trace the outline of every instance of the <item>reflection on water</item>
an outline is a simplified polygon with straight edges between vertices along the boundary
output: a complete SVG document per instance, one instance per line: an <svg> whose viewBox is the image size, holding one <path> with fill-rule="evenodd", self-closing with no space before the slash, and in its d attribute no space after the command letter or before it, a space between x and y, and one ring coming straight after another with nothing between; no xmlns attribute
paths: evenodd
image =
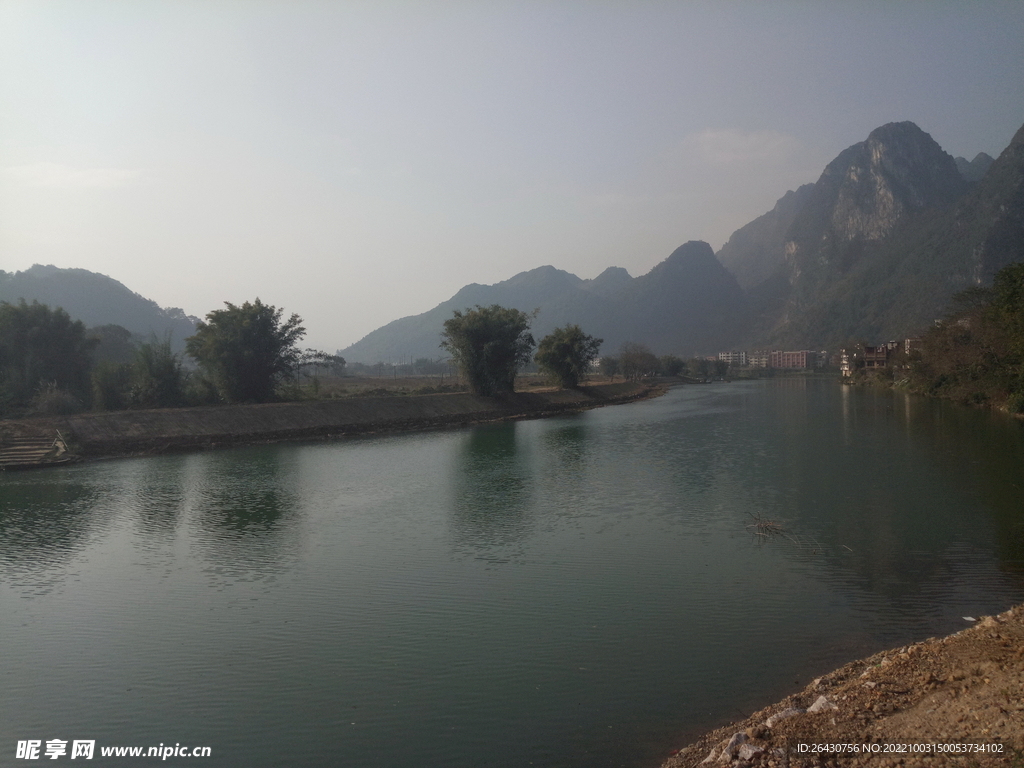
<svg viewBox="0 0 1024 768"><path fill-rule="evenodd" d="M552 429L543 434L541 444L545 451L544 462L554 474L568 479L579 478L582 474L593 449L587 428L583 422L576 423L570 422L562 426Z"/></svg>
<svg viewBox="0 0 1024 768"><path fill-rule="evenodd" d="M174 455L151 461L127 462L113 469L118 484L123 490L122 503L134 510L132 517L138 533L145 539L159 543L175 533L186 512L187 466L201 457L182 455Z"/></svg>
<svg viewBox="0 0 1024 768"><path fill-rule="evenodd" d="M1020 568L1020 550L1012 545L1014 527L1022 523L1021 507L1012 490L1023 479L1021 426L1004 416L871 388L815 386L799 402L781 401L783 419L800 427L791 432L800 442L788 441L774 451L780 457L772 462L786 482L775 484L779 491L770 516L785 520L795 533L808 534L815 544L793 549L792 555L820 559L827 565L821 576L844 591L872 629L872 635L892 643L935 632L935 626L954 628L958 619L957 606L972 603L988 590L1000 590L999 577L990 571L989 558L994 551L1005 568Z"/></svg>
<svg viewBox="0 0 1024 768"><path fill-rule="evenodd" d="M84 483L53 481L54 475L44 470L34 472L8 473L0 492L0 582L32 592L47 592L66 577L63 571L71 559L87 545L94 522L89 506L96 500L97 492Z"/></svg>
<svg viewBox="0 0 1024 768"><path fill-rule="evenodd" d="M279 445L83 465L50 472L0 476L0 635L5 641L5 697L0 697L0 740L87 732L114 744L179 739L213 746L219 765L443 766L561 766L568 768L655 764L687 734L767 704L810 676L874 650L961 628L963 615L990 613L1024 598L1022 559L1024 448L1021 424L998 415L826 381L780 380L678 388L659 399L554 419L308 445ZM747 526L757 516L782 522L791 537L757 538ZM751 682L749 658L771 658Z"/></svg>
<svg viewBox="0 0 1024 768"><path fill-rule="evenodd" d="M531 515L529 509L535 487L530 447L517 444L517 422L482 426L466 434L453 466L452 481L454 500L451 520L457 549L467 551L486 557L507 557L506 549L528 533Z"/></svg>
<svg viewBox="0 0 1024 768"><path fill-rule="evenodd" d="M1024 468L1020 462L1024 450L1024 423L1000 413L960 407L946 402L928 400L905 395L894 398L894 407L907 424L907 433L915 442L928 448L931 458L940 468L940 472L967 482L985 503L997 528L996 542L998 555L1005 568L1024 574L1024 503Z"/></svg>
<svg viewBox="0 0 1024 768"><path fill-rule="evenodd" d="M181 479L187 488L186 496L195 546L218 574L239 577L265 577L282 571L296 557L294 535L294 510L297 504L297 492L291 488L288 475L291 468L285 465L289 452L276 446L248 450L243 462L230 452L218 452L203 457L204 461L191 463Z"/></svg>

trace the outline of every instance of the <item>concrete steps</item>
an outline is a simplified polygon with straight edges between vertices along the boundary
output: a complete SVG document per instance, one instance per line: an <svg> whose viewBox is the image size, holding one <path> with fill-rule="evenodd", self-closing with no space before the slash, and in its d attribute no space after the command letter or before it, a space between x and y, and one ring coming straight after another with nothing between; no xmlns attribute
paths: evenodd
<svg viewBox="0 0 1024 768"><path fill-rule="evenodd" d="M9 438L0 443L0 469L18 468L45 465L59 459L66 449L62 440L57 436L34 436L32 437L15 437Z"/></svg>

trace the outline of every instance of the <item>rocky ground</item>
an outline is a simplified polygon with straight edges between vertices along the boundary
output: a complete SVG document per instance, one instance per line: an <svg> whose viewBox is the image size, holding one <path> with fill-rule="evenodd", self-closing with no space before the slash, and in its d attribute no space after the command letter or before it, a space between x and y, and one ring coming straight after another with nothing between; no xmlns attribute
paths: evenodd
<svg viewBox="0 0 1024 768"><path fill-rule="evenodd" d="M1024 768L1024 604L994 617L980 617L961 633L883 652L847 665L812 682L807 688L733 725L713 731L667 760L662 768L710 768L752 766L801 768L805 766L872 766L1012 766Z"/></svg>

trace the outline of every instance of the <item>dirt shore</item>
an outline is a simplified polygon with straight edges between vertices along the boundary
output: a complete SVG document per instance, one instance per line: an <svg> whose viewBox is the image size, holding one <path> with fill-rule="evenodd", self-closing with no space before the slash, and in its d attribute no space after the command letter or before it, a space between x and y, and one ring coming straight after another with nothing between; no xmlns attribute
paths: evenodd
<svg viewBox="0 0 1024 768"><path fill-rule="evenodd" d="M815 680L803 690L732 725L714 730L665 761L663 768L763 766L779 767L830 766L885 768L889 766L1024 766L1024 608L1023 604L994 617L978 617L962 632L887 651L846 665Z"/></svg>
<svg viewBox="0 0 1024 768"><path fill-rule="evenodd" d="M89 413L62 417L43 417L0 422L0 444L12 437L53 437L58 429L75 457L94 458L147 454L231 445L323 438L351 435L444 428L484 422L550 416L651 397L664 391L663 387L648 383L623 382L585 386L578 389L518 392L497 397L483 397L465 393L444 394L368 396L281 403Z"/></svg>

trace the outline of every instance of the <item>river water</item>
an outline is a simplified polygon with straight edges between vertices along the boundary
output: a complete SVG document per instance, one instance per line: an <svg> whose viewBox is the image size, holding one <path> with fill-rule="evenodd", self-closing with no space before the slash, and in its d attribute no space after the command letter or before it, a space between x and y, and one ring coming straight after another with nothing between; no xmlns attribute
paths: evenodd
<svg viewBox="0 0 1024 768"><path fill-rule="evenodd" d="M563 767L652 766L703 729L746 715L840 664L875 651L965 627L963 616L994 613L1024 599L1024 428L1005 416L887 392L842 387L834 381L780 379L676 388L659 399L552 419L310 444L286 444L96 463L0 476L0 753L13 765L17 741L59 739L72 740L96 740L96 765L156 764L157 760L100 759L100 746L210 746L209 766Z"/></svg>

